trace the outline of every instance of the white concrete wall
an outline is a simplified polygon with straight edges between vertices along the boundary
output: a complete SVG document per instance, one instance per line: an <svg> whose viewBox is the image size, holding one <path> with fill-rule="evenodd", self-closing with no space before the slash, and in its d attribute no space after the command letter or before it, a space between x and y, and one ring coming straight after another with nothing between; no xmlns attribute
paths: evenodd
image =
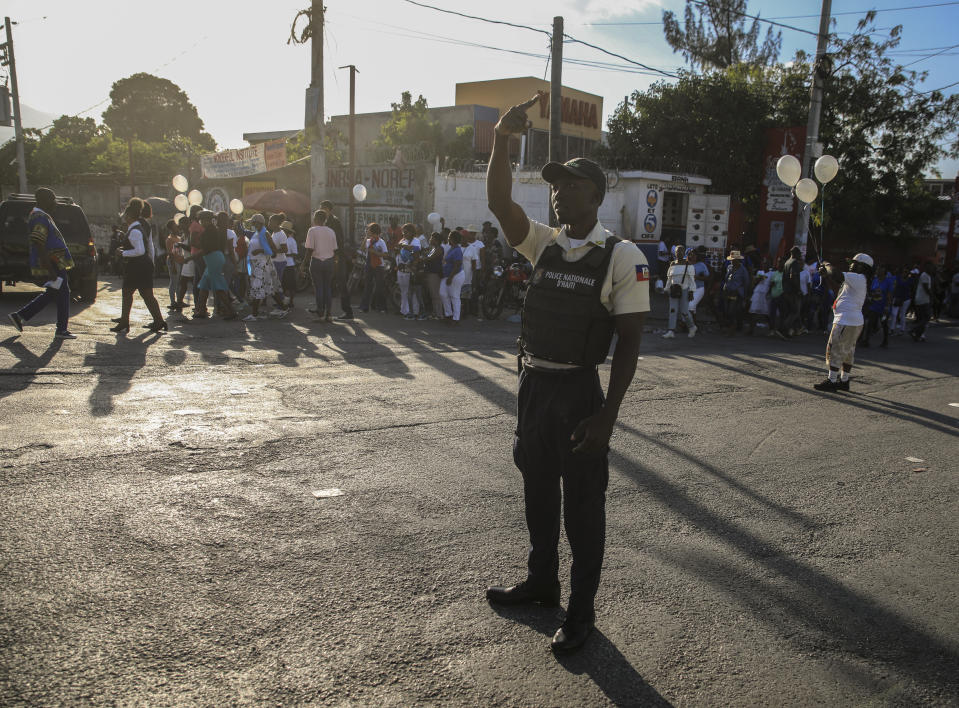
<svg viewBox="0 0 959 708"><path fill-rule="evenodd" d="M488 208L486 194L486 173L458 173L452 176L437 173L435 180L435 193L434 210L446 219L446 225L451 228L456 226L479 225L488 220L499 229L499 224ZM548 209L549 189L538 173L514 172L513 199L523 207L529 217L543 223L548 223ZM607 194L599 213L599 218L604 227L621 236L629 236L624 231L622 212L626 193L622 187L618 186Z"/></svg>

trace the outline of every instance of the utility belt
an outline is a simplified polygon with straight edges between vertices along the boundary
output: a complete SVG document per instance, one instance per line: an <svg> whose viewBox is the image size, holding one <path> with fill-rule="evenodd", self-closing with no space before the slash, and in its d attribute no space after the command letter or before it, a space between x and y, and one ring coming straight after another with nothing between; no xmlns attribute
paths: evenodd
<svg viewBox="0 0 959 708"><path fill-rule="evenodd" d="M579 374L596 372L597 366L576 366L565 368L560 368L537 366L526 361L527 356L522 347L522 341L519 337L517 340L517 374L524 371L539 375L562 377Z"/></svg>

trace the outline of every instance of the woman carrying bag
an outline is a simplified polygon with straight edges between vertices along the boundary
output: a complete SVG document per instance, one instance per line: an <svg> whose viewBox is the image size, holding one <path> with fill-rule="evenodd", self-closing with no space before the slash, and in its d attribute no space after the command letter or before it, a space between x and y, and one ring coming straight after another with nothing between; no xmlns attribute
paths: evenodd
<svg viewBox="0 0 959 708"><path fill-rule="evenodd" d="M695 336L697 329L692 316L689 311L689 304L690 296L696 290L695 269L687 260L684 246L678 245L673 247L673 259L668 268L666 278L665 288L669 298L669 312L668 329L662 338L674 338L678 313L687 324L690 338Z"/></svg>

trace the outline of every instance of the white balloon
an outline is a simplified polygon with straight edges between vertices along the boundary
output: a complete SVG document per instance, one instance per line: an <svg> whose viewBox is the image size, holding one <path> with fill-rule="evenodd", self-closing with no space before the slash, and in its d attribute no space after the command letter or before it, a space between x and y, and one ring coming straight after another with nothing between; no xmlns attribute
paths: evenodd
<svg viewBox="0 0 959 708"><path fill-rule="evenodd" d="M355 199L361 202L365 200L367 196L367 190L365 186L361 184L356 184L353 188L352 192Z"/></svg>
<svg viewBox="0 0 959 708"><path fill-rule="evenodd" d="M176 175L172 180L172 185L177 192L185 193L189 186L188 181L186 177L182 175Z"/></svg>
<svg viewBox="0 0 959 708"><path fill-rule="evenodd" d="M179 211L186 212L190 205L188 198L185 194L178 194L174 199L174 205Z"/></svg>
<svg viewBox="0 0 959 708"><path fill-rule="evenodd" d="M231 212L235 215L239 215L243 213L244 209L243 202L239 199L232 199L229 205Z"/></svg>
<svg viewBox="0 0 959 708"><path fill-rule="evenodd" d="M177 213L173 218L174 222L179 225L180 221L187 216L183 213ZM180 195L178 196L182 196L184 195Z"/></svg>
<svg viewBox="0 0 959 708"><path fill-rule="evenodd" d="M818 193L818 188L816 184L812 179L804 178L795 185L796 196L802 201L808 204L814 201Z"/></svg>
<svg viewBox="0 0 959 708"><path fill-rule="evenodd" d="M187 197L190 205L201 205L203 201L203 197L202 193L198 190L194 189L195 190L190 191Z"/></svg>
<svg viewBox="0 0 959 708"><path fill-rule="evenodd" d="M441 222L442 216L438 213L432 211L427 218L429 223L435 226L439 225Z"/></svg>
<svg viewBox="0 0 959 708"><path fill-rule="evenodd" d="M801 175L801 166L799 160L791 155L784 155L778 159L776 167L777 174L783 183L791 187L795 186L800 179Z"/></svg>
<svg viewBox="0 0 959 708"><path fill-rule="evenodd" d="M829 155L824 155L816 161L814 168L814 172L817 179L824 184L828 183L838 174L839 164L835 157Z"/></svg>

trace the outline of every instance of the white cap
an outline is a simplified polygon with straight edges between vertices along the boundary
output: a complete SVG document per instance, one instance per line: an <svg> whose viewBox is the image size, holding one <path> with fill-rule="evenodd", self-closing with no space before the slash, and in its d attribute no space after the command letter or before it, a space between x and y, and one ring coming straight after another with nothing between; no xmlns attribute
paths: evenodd
<svg viewBox="0 0 959 708"><path fill-rule="evenodd" d="M854 256L852 260L858 262L862 263L872 268L874 264L873 258L864 253L859 253Z"/></svg>

